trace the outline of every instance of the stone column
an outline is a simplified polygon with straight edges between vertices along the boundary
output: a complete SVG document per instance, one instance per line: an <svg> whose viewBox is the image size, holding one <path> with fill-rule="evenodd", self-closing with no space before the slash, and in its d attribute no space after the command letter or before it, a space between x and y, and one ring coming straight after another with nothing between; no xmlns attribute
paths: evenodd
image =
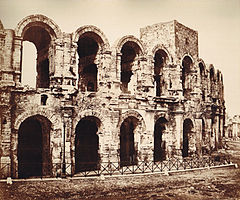
<svg viewBox="0 0 240 200"><path fill-rule="evenodd" d="M183 114L182 110L177 111L179 112L175 112L176 129L174 130L175 132L176 143L175 144L176 152L177 156L181 157L182 156L183 140Z"/></svg>

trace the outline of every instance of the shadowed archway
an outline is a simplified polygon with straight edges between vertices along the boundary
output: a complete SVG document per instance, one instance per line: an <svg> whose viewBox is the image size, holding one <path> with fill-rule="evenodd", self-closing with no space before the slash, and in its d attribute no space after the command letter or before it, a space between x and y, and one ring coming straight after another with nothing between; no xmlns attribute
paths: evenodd
<svg viewBox="0 0 240 200"><path fill-rule="evenodd" d="M98 118L91 116L87 117L85 117L79 121L79 122L76 128L75 143L75 173L82 171L88 171L98 169L99 159L99 152L98 154L99 146L99 137L97 134L98 130L100 126L100 121Z"/></svg>
<svg viewBox="0 0 240 200"><path fill-rule="evenodd" d="M154 128L154 162L158 161L162 161L166 159L166 144L164 140L163 142L163 133L166 128L166 125L167 121L163 116L156 121Z"/></svg>
<svg viewBox="0 0 240 200"><path fill-rule="evenodd" d="M137 118L131 116L131 117L126 118L121 125L120 130L120 166L126 166L133 165L137 163L137 158L136 151L134 143L134 132L137 126L138 120Z"/></svg>
<svg viewBox="0 0 240 200"><path fill-rule="evenodd" d="M51 173L51 168L50 145L50 134L51 122L46 118L40 115L36 115L28 118L21 123L18 133L18 154L17 152L18 160L18 177L23 178L36 177L50 175Z"/></svg>
<svg viewBox="0 0 240 200"><path fill-rule="evenodd" d="M189 155L189 140L191 133L192 135L193 123L191 119L185 119L183 125L183 141L182 156L184 157L188 157Z"/></svg>

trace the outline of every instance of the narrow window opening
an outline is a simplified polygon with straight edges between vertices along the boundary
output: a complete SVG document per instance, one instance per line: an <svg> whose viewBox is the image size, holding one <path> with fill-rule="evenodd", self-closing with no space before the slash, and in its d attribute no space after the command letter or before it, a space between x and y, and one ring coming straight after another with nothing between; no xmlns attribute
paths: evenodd
<svg viewBox="0 0 240 200"><path fill-rule="evenodd" d="M48 97L47 95L41 95L41 105L46 105Z"/></svg>

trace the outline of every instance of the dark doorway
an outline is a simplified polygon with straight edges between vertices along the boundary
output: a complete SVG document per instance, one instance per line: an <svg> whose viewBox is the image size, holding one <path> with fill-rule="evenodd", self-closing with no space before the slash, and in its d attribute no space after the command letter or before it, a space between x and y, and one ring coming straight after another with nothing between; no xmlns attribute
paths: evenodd
<svg viewBox="0 0 240 200"><path fill-rule="evenodd" d="M99 126L100 126L100 120L94 117L85 117L79 122L76 128L75 145L75 172L95 170L99 168L99 156L98 152L99 146L99 138L97 134Z"/></svg>
<svg viewBox="0 0 240 200"><path fill-rule="evenodd" d="M48 175L51 173L50 164L50 143L49 139L50 123L46 118L39 116L35 116L27 119L22 123L19 129L18 136L18 177L23 178L36 177Z"/></svg>
<svg viewBox="0 0 240 200"><path fill-rule="evenodd" d="M134 143L134 131L137 125L138 121L135 117L127 117L129 118L125 119L120 128L120 166L127 166L137 164L137 157L135 148Z"/></svg>
<svg viewBox="0 0 240 200"><path fill-rule="evenodd" d="M183 125L183 143L182 156L184 157L188 157L189 155L189 137L192 132L193 124L191 120L189 119L185 119Z"/></svg>
<svg viewBox="0 0 240 200"><path fill-rule="evenodd" d="M154 129L154 162L161 161L165 160L166 158L166 142L162 140L163 131L166 129L166 125L167 121L166 119L161 117L156 121Z"/></svg>

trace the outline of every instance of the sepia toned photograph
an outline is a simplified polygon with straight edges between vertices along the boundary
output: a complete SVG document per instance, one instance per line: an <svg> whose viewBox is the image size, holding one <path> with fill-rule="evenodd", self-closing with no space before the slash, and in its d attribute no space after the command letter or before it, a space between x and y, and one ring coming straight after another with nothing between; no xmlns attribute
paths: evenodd
<svg viewBox="0 0 240 200"><path fill-rule="evenodd" d="M0 200L184 200L240 200L240 30L240 0L65 0L0 0Z"/></svg>

